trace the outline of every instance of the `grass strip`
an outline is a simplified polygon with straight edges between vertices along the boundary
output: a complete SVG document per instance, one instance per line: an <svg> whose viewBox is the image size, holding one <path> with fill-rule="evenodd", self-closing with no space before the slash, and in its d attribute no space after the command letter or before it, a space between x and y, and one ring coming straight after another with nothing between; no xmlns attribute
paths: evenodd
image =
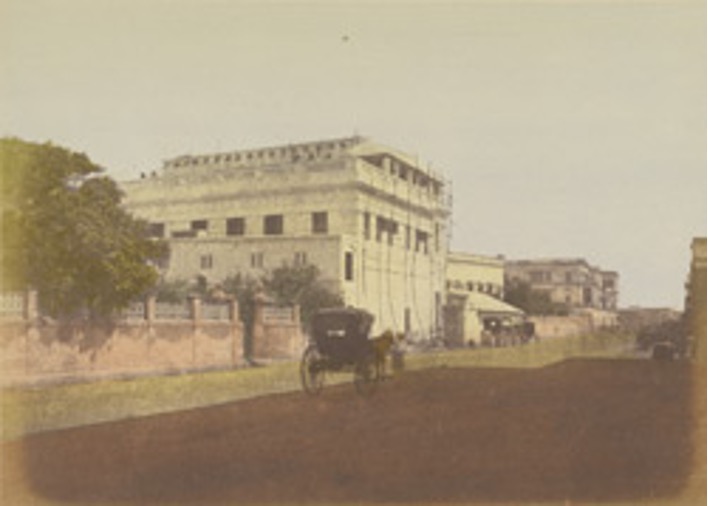
<svg viewBox="0 0 708 506"><path fill-rule="evenodd" d="M103 380L94 382L40 386L31 388L10 388L3 390L0 398L2 410L2 440L10 440L29 433L131 418L225 403L263 395L299 390L299 362L287 362L252 368L203 372L176 375L143 377L120 380ZM633 335L605 333L536 342L514 347L449 350L410 354L405 357L407 370L417 370L434 367L540 367L572 357L606 357L619 356L633 344ZM328 377L328 384L351 381L351 374L339 374Z"/></svg>

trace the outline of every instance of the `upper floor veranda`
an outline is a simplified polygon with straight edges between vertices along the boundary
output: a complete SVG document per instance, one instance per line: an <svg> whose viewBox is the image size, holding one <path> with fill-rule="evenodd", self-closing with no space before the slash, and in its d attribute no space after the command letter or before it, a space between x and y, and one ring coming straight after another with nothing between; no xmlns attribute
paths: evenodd
<svg viewBox="0 0 708 506"><path fill-rule="evenodd" d="M276 197L285 198L289 195L330 192L350 188L390 202L400 207L410 206L434 214L445 214L449 205L447 185L441 175L420 163L413 157L397 150L380 145L361 136L342 139L195 156L185 155L166 160L162 169L133 181L122 183L127 195L126 205L134 210L152 206L177 205L196 201L241 200Z"/></svg>

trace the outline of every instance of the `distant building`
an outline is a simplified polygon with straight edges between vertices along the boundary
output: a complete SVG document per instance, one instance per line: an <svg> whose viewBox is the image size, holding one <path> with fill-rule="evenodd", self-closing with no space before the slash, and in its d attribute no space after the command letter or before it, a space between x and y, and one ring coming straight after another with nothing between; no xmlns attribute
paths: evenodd
<svg viewBox="0 0 708 506"><path fill-rule="evenodd" d="M535 290L547 293L553 302L565 305L571 309L591 309L613 311L617 309L619 276L617 272L603 270L590 264L584 259L576 258L574 259L553 259L519 260L507 261L505 267L505 274L508 279L526 282Z"/></svg>
<svg viewBox="0 0 708 506"><path fill-rule="evenodd" d="M150 222L154 236L168 239L172 253L164 271L167 279L192 279L201 275L213 284L237 273L255 278L281 265L315 264L329 287L343 296L346 304L367 309L376 316L375 330L404 331L422 339L441 330L447 248L447 220L449 213L444 180L409 155L361 137L198 155L187 155L167 160L159 174L124 183L127 209Z"/></svg>
<svg viewBox="0 0 708 506"><path fill-rule="evenodd" d="M524 315L523 311L502 301L504 292L504 257L493 257L456 252L450 252L447 259L447 289L445 319L446 338L451 345L459 345L472 343L480 344L482 332L485 328L498 324L516 325L522 321Z"/></svg>
<svg viewBox="0 0 708 506"><path fill-rule="evenodd" d="M693 353L696 359L704 363L706 359L706 327L707 323L706 316L707 303L706 294L707 287L706 282L706 264L707 250L706 237L701 238L694 238L691 245L691 258L689 274L686 284L685 313L688 330L693 346Z"/></svg>

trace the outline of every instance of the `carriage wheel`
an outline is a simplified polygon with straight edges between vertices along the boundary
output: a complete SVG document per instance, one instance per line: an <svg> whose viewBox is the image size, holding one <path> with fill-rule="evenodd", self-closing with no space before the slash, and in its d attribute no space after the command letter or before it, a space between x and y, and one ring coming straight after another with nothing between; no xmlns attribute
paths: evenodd
<svg viewBox="0 0 708 506"><path fill-rule="evenodd" d="M309 345L304 352L300 366L300 377L303 388L306 393L314 395L319 393L322 389L324 385L324 380L325 370L322 357L315 345Z"/></svg>
<svg viewBox="0 0 708 506"><path fill-rule="evenodd" d="M358 393L363 396L370 396L375 392L379 379L375 364L374 356L368 355L356 364L354 374L354 381L355 387Z"/></svg>

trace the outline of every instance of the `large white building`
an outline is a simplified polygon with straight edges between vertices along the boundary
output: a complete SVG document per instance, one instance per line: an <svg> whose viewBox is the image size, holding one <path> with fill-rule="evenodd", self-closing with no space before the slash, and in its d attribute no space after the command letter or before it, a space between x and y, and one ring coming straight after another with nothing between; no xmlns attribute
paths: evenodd
<svg viewBox="0 0 708 506"><path fill-rule="evenodd" d="M165 161L161 170L141 179L124 183L127 209L150 222L154 235L168 239L172 250L165 272L166 279L192 279L202 275L213 284L237 273L255 278L280 265L315 264L324 280L351 305L369 310L376 316L375 332L389 329L408 332L414 338L426 338L441 329L447 247L447 190L443 179L410 156L361 137L349 138L194 156L186 155Z"/></svg>

